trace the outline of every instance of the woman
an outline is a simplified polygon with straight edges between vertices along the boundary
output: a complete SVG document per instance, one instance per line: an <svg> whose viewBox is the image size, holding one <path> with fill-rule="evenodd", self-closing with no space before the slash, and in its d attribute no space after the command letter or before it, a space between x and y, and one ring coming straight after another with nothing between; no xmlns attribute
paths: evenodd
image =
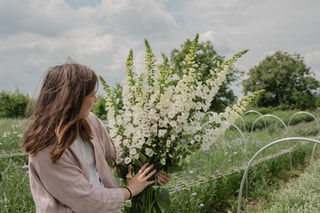
<svg viewBox="0 0 320 213"><path fill-rule="evenodd" d="M170 174L166 175L161 172L152 171L153 165L145 164L134 177L127 179L127 186L120 189L107 162L111 158L115 158L115 150L113 142L107 133L102 123L94 114L90 112L93 105L97 100L95 93L98 85L98 78L94 71L86 66L73 63L68 63L50 68L46 75L35 107L33 121L24 134L22 149L29 154L29 173L31 190L36 206L37 212L112 212L120 212L124 201L138 194L149 185L155 182L147 180L156 174L159 185L165 185L170 179Z"/></svg>

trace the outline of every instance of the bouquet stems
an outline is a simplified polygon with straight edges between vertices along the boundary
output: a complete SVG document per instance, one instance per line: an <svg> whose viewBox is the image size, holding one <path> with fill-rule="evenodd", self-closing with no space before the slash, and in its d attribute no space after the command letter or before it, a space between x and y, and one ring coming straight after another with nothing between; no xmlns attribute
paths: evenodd
<svg viewBox="0 0 320 213"><path fill-rule="evenodd" d="M139 213L143 212L148 213L167 213L171 203L170 195L167 189L163 187L159 186L148 186L145 190L138 195L132 198L131 201L131 206L130 208L126 207L125 210L126 213Z"/></svg>

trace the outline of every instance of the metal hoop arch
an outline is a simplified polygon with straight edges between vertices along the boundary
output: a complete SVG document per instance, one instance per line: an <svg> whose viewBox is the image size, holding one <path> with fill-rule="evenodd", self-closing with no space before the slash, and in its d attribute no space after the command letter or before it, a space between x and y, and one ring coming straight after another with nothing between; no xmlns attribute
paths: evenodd
<svg viewBox="0 0 320 213"><path fill-rule="evenodd" d="M297 112L293 114L290 118L288 122L288 128L290 127L290 123L293 117L299 114L306 114L311 116L316 122L318 129L318 141L320 138L320 128L318 120L312 113L304 111L299 111L301 112ZM314 157L314 155L316 148L317 144L315 143L313 147L312 154L310 161L312 161Z"/></svg>
<svg viewBox="0 0 320 213"><path fill-rule="evenodd" d="M276 144L279 143L288 141L293 140L302 141L300 140L312 142L320 144L320 141L314 139L302 137L289 137L287 138L283 138L270 143L261 148L251 159L248 164L243 175L242 181L241 182L239 191L238 202L237 213L240 213L241 202L243 187L245 179L247 179L248 171L254 159L263 151L271 146Z"/></svg>

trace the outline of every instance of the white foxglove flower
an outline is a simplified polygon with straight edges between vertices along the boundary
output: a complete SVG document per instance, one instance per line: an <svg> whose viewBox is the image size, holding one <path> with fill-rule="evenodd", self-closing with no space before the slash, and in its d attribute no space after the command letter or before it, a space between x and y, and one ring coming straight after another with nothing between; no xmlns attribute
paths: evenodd
<svg viewBox="0 0 320 213"><path fill-rule="evenodd" d="M138 160L140 156L138 155L140 154L135 154L133 157L133 159Z"/></svg>
<svg viewBox="0 0 320 213"><path fill-rule="evenodd" d="M184 135L194 135L193 140L189 141L188 146L193 149L199 147L199 145L208 146L213 142L225 131L244 109L243 105L247 104L247 100L245 99L232 107L226 109L225 113L208 115L210 123L217 124L208 130L208 125L202 126L205 117L205 113L210 109L211 103L220 86L225 79L229 69L235 60L240 54L222 64L217 64L217 68L209 74L208 79L205 83L197 78L199 68L195 61L196 53L197 49L194 43L191 50L183 62L187 67L180 71L183 73L183 78L173 73L169 64L155 65L155 58L151 50L147 48L146 59L144 69L138 73L133 73L133 56L131 52L128 58L125 72L127 76L122 89L122 97L120 98L107 86L104 88L107 93L106 100L106 106L109 129L109 134L114 140L117 158L116 163L123 163L134 170L138 165L136 160L140 159L140 154L144 153L148 160L152 160L155 154L154 150L157 148L157 153L161 153L160 162L163 166L176 166L174 165L166 165L168 158L172 158L171 162L177 163L182 156L186 156L185 160L190 159L190 153L186 153L187 149L176 152L174 145L178 141L182 141Z"/></svg>
<svg viewBox="0 0 320 213"><path fill-rule="evenodd" d="M138 153L137 152L135 148L130 149L130 153L129 151L130 155L134 155Z"/></svg>
<svg viewBox="0 0 320 213"><path fill-rule="evenodd" d="M146 137L150 137L151 135L149 131L143 131L143 136Z"/></svg>
<svg viewBox="0 0 320 213"><path fill-rule="evenodd" d="M124 159L124 163L127 164L131 163L131 158L127 157Z"/></svg>
<svg viewBox="0 0 320 213"><path fill-rule="evenodd" d="M175 115L176 113L174 111L170 111L168 115L168 118L172 119Z"/></svg>
<svg viewBox="0 0 320 213"><path fill-rule="evenodd" d="M175 129L176 133L180 133L182 131L182 127L181 126L177 126Z"/></svg>
<svg viewBox="0 0 320 213"><path fill-rule="evenodd" d="M154 151L152 149L148 148L146 148L145 151L146 151L146 155L150 157L152 157L154 153Z"/></svg>
<svg viewBox="0 0 320 213"><path fill-rule="evenodd" d="M201 140L201 136L200 135L196 135L194 136L195 140L199 142Z"/></svg>
<svg viewBox="0 0 320 213"><path fill-rule="evenodd" d="M164 137L167 132L167 130L165 129L160 129L158 135L160 137Z"/></svg>
<svg viewBox="0 0 320 213"><path fill-rule="evenodd" d="M174 121L170 121L170 124L172 127L176 127L177 125L176 121L172 120Z"/></svg>
<svg viewBox="0 0 320 213"><path fill-rule="evenodd" d="M156 113L156 110L152 108L153 109L150 109L149 113L152 115Z"/></svg>
<svg viewBox="0 0 320 213"><path fill-rule="evenodd" d="M162 165L166 165L166 161L165 158L162 158L160 161L160 162Z"/></svg>

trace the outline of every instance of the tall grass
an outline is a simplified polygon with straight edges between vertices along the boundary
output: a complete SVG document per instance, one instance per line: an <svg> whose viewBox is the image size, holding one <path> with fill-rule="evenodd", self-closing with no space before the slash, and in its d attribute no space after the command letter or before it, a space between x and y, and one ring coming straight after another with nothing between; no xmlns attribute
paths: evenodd
<svg viewBox="0 0 320 213"><path fill-rule="evenodd" d="M0 183L0 213L24 212L35 212L35 208L33 200L31 194L29 186L28 172L28 168L26 167L27 163L27 156L21 156L17 157L0 158L0 168L1 172Z"/></svg>
<svg viewBox="0 0 320 213"><path fill-rule="evenodd" d="M312 163L302 174L298 179L292 179L286 186L281 188L280 190L276 190L270 193L268 200L263 200L258 203L255 208L251 208L247 209L248 213L262 212L269 213L297 212L306 213L315 213L320 212L320 178L319 180L320 172L320 162L319 160Z"/></svg>
<svg viewBox="0 0 320 213"><path fill-rule="evenodd" d="M35 212L35 208L33 200L31 194L29 185L28 172L28 161L27 156L22 154L20 151L19 142L22 136L25 126L26 120L14 119L2 119L0 122L0 213L25 212Z"/></svg>
<svg viewBox="0 0 320 213"><path fill-rule="evenodd" d="M263 212L272 212L277 213L288 212L292 212L315 213L320 212L320 195L319 197L320 189L320 161L319 161L312 164L302 176L295 182L290 183L288 186L272 194L272 203L271 207L264 210Z"/></svg>

